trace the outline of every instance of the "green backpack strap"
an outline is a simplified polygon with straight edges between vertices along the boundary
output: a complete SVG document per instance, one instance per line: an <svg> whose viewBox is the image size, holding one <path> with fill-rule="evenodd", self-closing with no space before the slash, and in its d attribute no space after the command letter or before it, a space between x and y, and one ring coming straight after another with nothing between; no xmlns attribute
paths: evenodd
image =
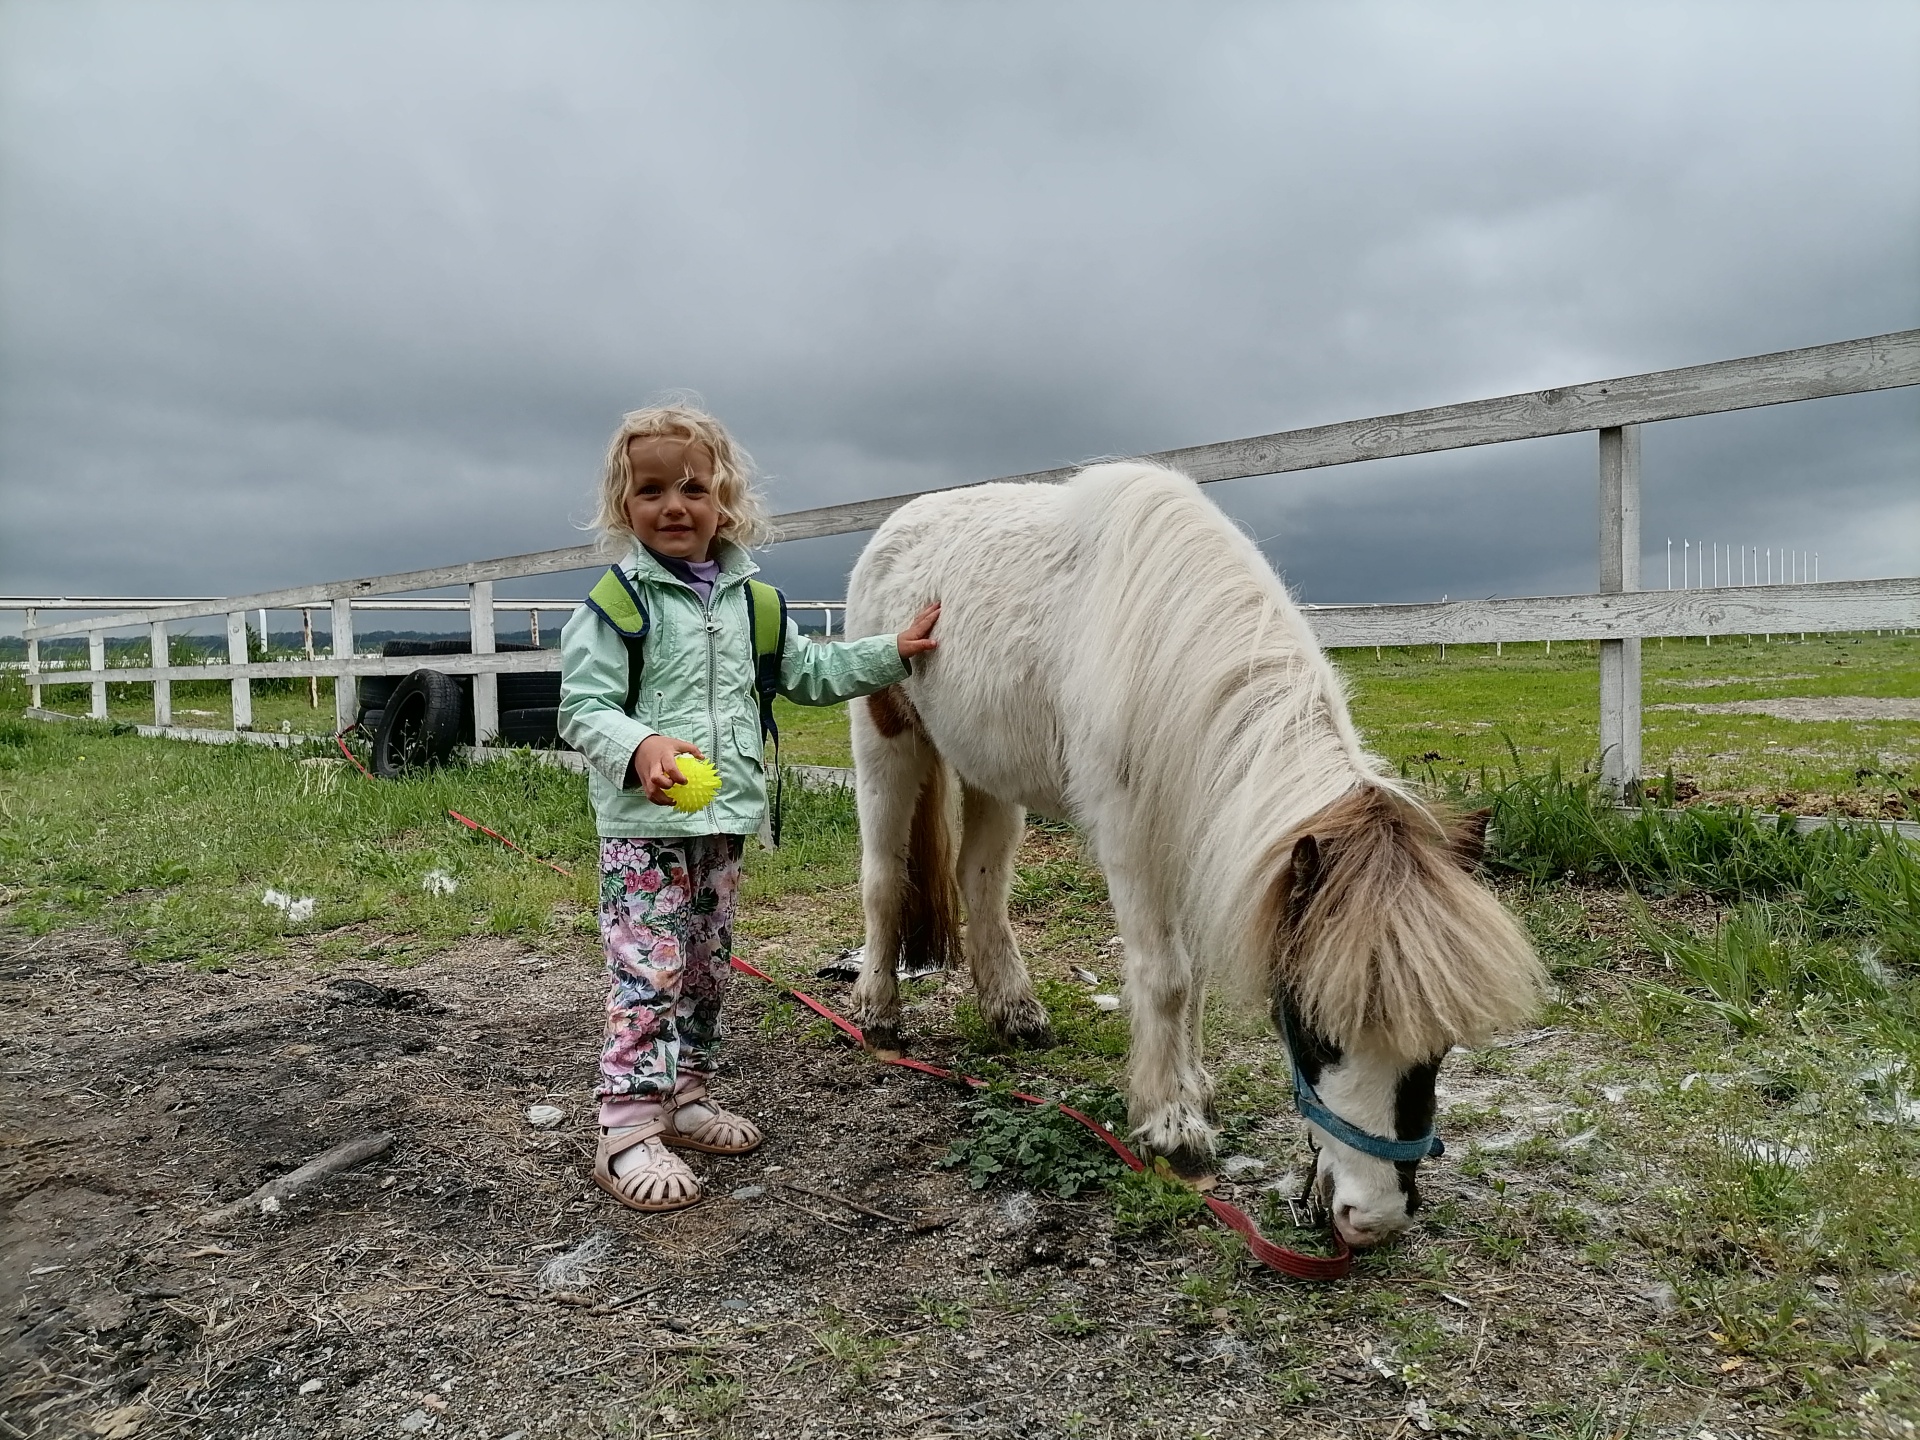
<svg viewBox="0 0 1920 1440"><path fill-rule="evenodd" d="M779 843L782 813L782 776L779 761L779 735L773 707L778 692L788 609L784 596L775 586L749 579L743 589L749 609L750 626L755 664L755 687L759 702L760 724L764 740L771 739L774 756L774 791L771 820L771 831L775 845Z"/></svg>
<svg viewBox="0 0 1920 1440"><path fill-rule="evenodd" d="M644 603L628 576L617 566L609 568L590 591L585 603L622 638L629 656L629 674L623 710L632 715L637 700L644 658L643 643L651 622Z"/></svg>

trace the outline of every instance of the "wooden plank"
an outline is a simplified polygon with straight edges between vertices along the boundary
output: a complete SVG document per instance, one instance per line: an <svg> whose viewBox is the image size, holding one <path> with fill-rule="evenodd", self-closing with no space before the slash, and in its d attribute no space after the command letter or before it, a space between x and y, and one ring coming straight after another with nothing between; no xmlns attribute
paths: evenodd
<svg viewBox="0 0 1920 1440"><path fill-rule="evenodd" d="M26 672L28 681L30 706L37 709L42 703L42 687L39 681L40 668L39 643L38 638L28 638L27 643ZM25 612L25 625L30 636L37 621L37 610L29 607Z"/></svg>
<svg viewBox="0 0 1920 1440"><path fill-rule="evenodd" d="M493 761L518 756L530 756L538 763L583 774L591 773L585 756L573 750L520 748L489 746L460 746L455 749L467 758L480 761Z"/></svg>
<svg viewBox="0 0 1920 1440"><path fill-rule="evenodd" d="M157 620L150 625L150 663L155 670L163 672L171 666L168 624ZM154 724L158 727L170 727L172 723L171 681L163 675L153 681Z"/></svg>
<svg viewBox="0 0 1920 1440"><path fill-rule="evenodd" d="M108 715L108 699L104 633L96 630L89 633L89 673L93 677L90 712L91 718L104 721Z"/></svg>
<svg viewBox="0 0 1920 1440"><path fill-rule="evenodd" d="M1606 595L1640 589L1641 520L1640 487L1640 431L1638 425L1604 429L1599 432L1599 591ZM1599 675L1601 784L1618 799L1641 774L1641 639L1632 637L1599 641Z"/></svg>
<svg viewBox="0 0 1920 1440"><path fill-rule="evenodd" d="M1142 457L1173 467L1204 483L1632 425L1920 384L1920 329L1875 337L1221 442L1158 452ZM777 540L793 540L873 529L895 510L927 491L790 513L775 518ZM1004 477L1013 483L1057 483L1072 477L1079 465Z"/></svg>
<svg viewBox="0 0 1920 1440"><path fill-rule="evenodd" d="M360 656L345 658L323 654L310 663L303 658L250 663L240 666L216 663L172 665L159 673L148 667L116 667L103 672L117 682L151 681L157 677L172 680L232 680L237 673L253 680L305 677L310 674L335 678L337 688L343 676L404 676L416 669L429 668L447 674L553 673L560 669L560 651L552 649L538 652L506 652L483 656L461 655L396 657ZM60 683L85 683L94 673L88 670L62 671Z"/></svg>
<svg viewBox="0 0 1920 1440"><path fill-rule="evenodd" d="M1920 842L1920 822L1838 816L1820 816L1794 815L1792 821L1795 833L1808 834L1830 828L1849 830L1877 829L1888 831L1906 840ZM1670 819L1676 819L1686 814L1686 810L1619 806L1617 812L1630 818L1650 814Z"/></svg>
<svg viewBox="0 0 1920 1440"><path fill-rule="evenodd" d="M253 725L249 652L245 609L230 612L227 617L227 630L229 662L225 672L231 677L230 686L233 728L237 731L251 730Z"/></svg>
<svg viewBox="0 0 1920 1440"><path fill-rule="evenodd" d="M1331 648L1388 645L1455 644L1671 636L1724 635L1920 628L1920 577L1887 580L1710 589L1641 591L1612 595L1514 598L1439 604L1303 607L1321 645Z"/></svg>
<svg viewBox="0 0 1920 1440"><path fill-rule="evenodd" d="M130 615L117 615L39 626L36 633L44 637L81 632L95 626L105 629L127 628L154 619L171 620L208 617L233 608L295 609L305 605L319 606L337 600L442 588L452 585L601 567L607 563L605 552L594 544L363 578L322 583L205 602L184 603Z"/></svg>
<svg viewBox="0 0 1920 1440"><path fill-rule="evenodd" d="M491 655L495 648L495 618L493 606L493 581L475 581L469 587L470 639L472 654ZM484 745L498 738L500 728L497 673L475 673L472 688L476 742Z"/></svg>
<svg viewBox="0 0 1920 1440"><path fill-rule="evenodd" d="M1203 483L1535 438L1920 384L1920 329L1831 344L1159 452L1145 457L1183 470ZM154 619L200 618L228 608L296 608L344 597L390 594L605 565L606 553L595 544L407 572L293 588L139 614L55 623L30 632L45 637L79 633L91 627L124 628ZM775 542L870 530L898 508L927 491L787 513L775 518ZM1058 483L1078 472L1076 465L1001 478L1012 483Z"/></svg>
<svg viewBox="0 0 1920 1440"><path fill-rule="evenodd" d="M210 744L246 743L278 748L291 748L327 738L320 736L271 732L219 730L180 726L166 727L136 724L132 727L138 735L151 738L164 738ZM78 720L82 717L38 707L31 707L22 712L26 718L52 722Z"/></svg>
<svg viewBox="0 0 1920 1440"><path fill-rule="evenodd" d="M342 668L329 672L319 671L317 663L311 674L331 673L334 677L335 715L335 731L344 731L358 720L358 706L356 674L381 673L349 669L354 658L355 641L352 610L348 598L336 598L331 601L331 648L335 663Z"/></svg>

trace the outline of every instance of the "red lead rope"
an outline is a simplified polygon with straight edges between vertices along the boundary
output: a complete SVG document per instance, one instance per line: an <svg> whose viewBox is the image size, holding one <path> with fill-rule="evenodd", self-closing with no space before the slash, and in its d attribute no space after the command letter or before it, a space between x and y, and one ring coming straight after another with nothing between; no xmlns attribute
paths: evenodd
<svg viewBox="0 0 1920 1440"><path fill-rule="evenodd" d="M1352 1268L1352 1252L1335 1231L1331 1236L1336 1252L1329 1256L1313 1255L1276 1244L1264 1238L1254 1220L1237 1206L1208 1194L1203 1201L1215 1217L1246 1240L1253 1256L1264 1265L1298 1279L1324 1281L1344 1278ZM860 1028L817 998L786 986L752 964L736 956L731 959L731 968L760 980L808 1008L848 1037L855 1045L864 1046L864 1035ZM1088 1115L1062 1104L1057 1108L1103 1141L1123 1163L1136 1172L1145 1169L1145 1163L1114 1133ZM880 1062L974 1089L988 1089L988 1082L906 1056ZM449 808L446 813L454 820L571 879L574 872L528 852L503 835ZM1056 1103L1041 1096L1013 1090L1013 1099L1042 1106ZM344 742L344 731L335 737L341 751L365 774L370 774Z"/></svg>
<svg viewBox="0 0 1920 1440"><path fill-rule="evenodd" d="M1332 1237L1337 1253L1327 1257L1300 1252L1265 1239L1251 1217L1228 1201L1209 1195L1203 1201L1216 1218L1245 1238L1254 1257L1266 1266L1299 1279L1326 1281L1343 1278L1351 1271L1352 1253L1335 1231ZM856 1025L813 996L785 986L754 965L736 956L731 961L733 968L769 984L822 1017L858 1045L864 1045L864 1034ZM1063 1104L1057 1108L1101 1139L1132 1171L1145 1170L1145 1163L1114 1133L1088 1115ZM905 1056L881 1062L975 1089L988 1088L988 1082ZM1042 1106L1056 1103L1041 1096L1013 1091L1012 1098Z"/></svg>

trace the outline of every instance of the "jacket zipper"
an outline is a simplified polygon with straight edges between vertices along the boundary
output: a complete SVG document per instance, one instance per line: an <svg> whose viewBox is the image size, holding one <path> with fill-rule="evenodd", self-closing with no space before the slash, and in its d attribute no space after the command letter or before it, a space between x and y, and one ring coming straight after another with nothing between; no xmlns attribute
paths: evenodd
<svg viewBox="0 0 1920 1440"><path fill-rule="evenodd" d="M713 603L713 597L718 591L718 576L703 603L704 619L707 643L708 672L707 693L709 718L710 756L715 757L712 762L717 768L723 753L720 743L716 698L717 686L717 641ZM719 833L717 824L710 816L711 834Z"/></svg>

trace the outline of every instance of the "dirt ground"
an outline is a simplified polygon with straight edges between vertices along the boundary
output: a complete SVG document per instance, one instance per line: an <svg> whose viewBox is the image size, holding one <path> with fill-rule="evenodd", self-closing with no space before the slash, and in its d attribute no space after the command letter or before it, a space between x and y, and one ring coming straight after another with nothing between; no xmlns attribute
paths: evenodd
<svg viewBox="0 0 1920 1440"><path fill-rule="evenodd" d="M1621 1363L1671 1321L1671 1294L1652 1276L1580 1265L1573 1241L1494 1261L1454 1237L1414 1239L1325 1288L1233 1272L1205 1227L1153 1242L1116 1241L1107 1201L974 1191L938 1162L962 1127L959 1095L936 1081L871 1064L745 978L737 981L728 1099L766 1123L762 1154L700 1163L713 1198L691 1212L649 1218L619 1210L589 1185L591 1082L603 985L585 940L535 953L519 942L479 941L402 972L380 964L326 974L288 962L219 974L129 962L97 934L70 930L35 939L0 932L4 1025L0 1427L6 1435L197 1436L956 1436L1568 1434L1684 1435L1761 1434L1773 1411L1750 1408L1752 1371L1707 1386ZM197 1218L338 1143L383 1130L397 1137L389 1152L264 1213L209 1230ZM1444 1162L1422 1186L1472 1215L1492 1210L1491 1191ZM942 1059L955 980L912 1016L920 1054ZM557 1131L535 1130L524 1113L538 1103L567 1112ZM1676 1329L1665 1342L1699 1352L1705 1342ZM1546 1032L1522 1044L1575 1043Z"/></svg>

